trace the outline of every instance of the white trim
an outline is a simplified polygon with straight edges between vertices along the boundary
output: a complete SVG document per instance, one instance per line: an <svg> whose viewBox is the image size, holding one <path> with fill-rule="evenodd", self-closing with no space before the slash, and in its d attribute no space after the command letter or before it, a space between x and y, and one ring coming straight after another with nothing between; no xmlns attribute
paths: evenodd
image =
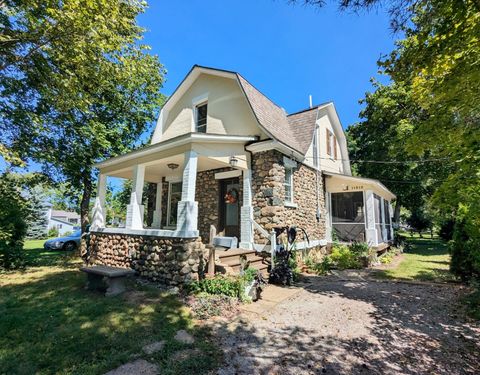
<svg viewBox="0 0 480 375"><path fill-rule="evenodd" d="M123 155L104 160L104 161L94 164L93 167L98 168L105 168L134 159L150 155L159 152L171 149L175 147L197 142L202 143L243 143L255 141L259 138L256 136L242 136L222 135L198 133L188 133L181 136L177 137L136 150Z"/></svg>
<svg viewBox="0 0 480 375"><path fill-rule="evenodd" d="M170 182L174 183L177 182L181 182L182 180L181 176L169 176L165 177L165 179L166 182Z"/></svg>
<svg viewBox="0 0 480 375"><path fill-rule="evenodd" d="M306 241L298 242L295 244L296 249L307 249L320 246L322 247L327 245L328 243L327 239L321 239L319 240L313 240L309 242Z"/></svg>
<svg viewBox="0 0 480 375"><path fill-rule="evenodd" d="M295 161L289 158L284 156L283 159L284 166L289 168L293 169L297 168L298 163Z"/></svg>
<svg viewBox="0 0 480 375"><path fill-rule="evenodd" d="M203 104L203 102L207 102L208 100L209 92L207 92L203 94L193 98L192 101L192 106L196 107L197 106L201 104Z"/></svg>
<svg viewBox="0 0 480 375"><path fill-rule="evenodd" d="M215 173L214 177L216 180L223 179L238 177L242 175L242 171L240 170L234 170L230 171L222 172Z"/></svg>
<svg viewBox="0 0 480 375"><path fill-rule="evenodd" d="M266 140L251 144L246 146L246 150L256 153L270 150L274 149L296 160L304 162L305 156L299 152L288 146L278 141L274 140Z"/></svg>

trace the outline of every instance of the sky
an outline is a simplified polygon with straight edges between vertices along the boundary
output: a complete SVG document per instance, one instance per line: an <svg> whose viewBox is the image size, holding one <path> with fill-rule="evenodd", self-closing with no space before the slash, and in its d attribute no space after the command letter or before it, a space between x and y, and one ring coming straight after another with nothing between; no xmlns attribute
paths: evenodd
<svg viewBox="0 0 480 375"><path fill-rule="evenodd" d="M313 96L313 103L318 104L328 101L334 101L344 127L357 122L361 106L358 102L371 88L370 78L375 77L384 83L387 79L378 75L377 59L393 50L394 36L390 30L388 16L384 8L359 14L339 11L335 2L323 8L289 4L287 0L204 0L174 1L150 0L148 10L139 17L139 24L147 29L144 42L152 47L152 53L157 54L167 70L167 79L161 92L169 96L194 64L237 71L273 101L290 113L309 107L309 95Z"/></svg>
<svg viewBox="0 0 480 375"><path fill-rule="evenodd" d="M164 86L161 90L167 96L171 94L194 64L209 66L239 72L257 88L290 114L309 107L309 95L312 95L314 105L333 100L344 127L357 122L361 106L358 102L371 88L370 78L375 77L384 83L387 78L378 75L377 60L392 50L395 37L390 30L387 12L382 9L359 14L339 11L335 1L322 8L289 4L287 0L190 0L186 1L170 0L150 0L148 10L138 18L139 25L147 29L143 43L151 45L151 53L158 55L168 72ZM29 171L39 170L41 166L30 162ZM0 157L0 170L5 169L5 164ZM146 139L150 136L146 133L142 139Z"/></svg>

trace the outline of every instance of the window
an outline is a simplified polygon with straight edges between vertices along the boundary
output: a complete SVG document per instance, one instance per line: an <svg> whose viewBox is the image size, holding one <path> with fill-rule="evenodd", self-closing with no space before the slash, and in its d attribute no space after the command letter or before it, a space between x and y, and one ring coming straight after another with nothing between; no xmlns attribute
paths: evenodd
<svg viewBox="0 0 480 375"><path fill-rule="evenodd" d="M196 106L196 117L195 128L196 132L205 133L206 133L207 127L207 104L206 102Z"/></svg>
<svg viewBox="0 0 480 375"><path fill-rule="evenodd" d="M285 202L288 203L292 204L293 202L293 168L288 166L285 166Z"/></svg>
<svg viewBox="0 0 480 375"><path fill-rule="evenodd" d="M328 129L327 130L326 136L327 150L327 154L332 158L336 160L337 158L337 151L336 138L334 134Z"/></svg>
<svg viewBox="0 0 480 375"><path fill-rule="evenodd" d="M166 223L167 227L172 227L176 226L177 222L178 203L181 199L182 189L182 182L170 182L169 185L168 201L167 214L167 221Z"/></svg>

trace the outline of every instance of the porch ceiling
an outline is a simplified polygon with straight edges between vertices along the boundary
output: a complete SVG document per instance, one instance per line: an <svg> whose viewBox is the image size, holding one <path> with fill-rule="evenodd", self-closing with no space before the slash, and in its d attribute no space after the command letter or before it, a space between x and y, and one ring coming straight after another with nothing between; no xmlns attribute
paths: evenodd
<svg viewBox="0 0 480 375"><path fill-rule="evenodd" d="M99 169L100 173L108 176L132 179L133 175L133 168L137 165L145 165L145 180L149 182L158 182L161 177L182 177L185 153L190 150L196 151L198 158L197 171L201 171L225 167L229 166L230 157L235 156L238 160L237 169L247 169L245 144L256 139L256 137L248 137L217 135L193 133L189 133L173 139L136 150L124 155L106 160L95 165ZM180 166L174 170L167 167L171 162Z"/></svg>
<svg viewBox="0 0 480 375"><path fill-rule="evenodd" d="M148 182L156 183L160 181L162 177L177 179L175 178L181 179L183 171L184 161L184 154L179 154L159 160L146 166L145 171L145 181ZM230 166L228 160L219 160L215 158L207 157L200 155L198 157L197 171L202 171L227 167ZM127 179L133 179L133 167L109 172L107 175L111 177L117 177ZM171 163L176 164L179 167L173 170L167 166Z"/></svg>

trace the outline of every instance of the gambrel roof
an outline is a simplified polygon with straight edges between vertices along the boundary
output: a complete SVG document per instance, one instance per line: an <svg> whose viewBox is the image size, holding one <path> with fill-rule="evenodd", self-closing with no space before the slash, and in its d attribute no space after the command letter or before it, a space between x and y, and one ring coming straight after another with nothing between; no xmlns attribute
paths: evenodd
<svg viewBox="0 0 480 375"><path fill-rule="evenodd" d="M333 106L333 103L329 102L298 112L288 115L284 109L276 104L256 88L238 72L196 65L195 64L186 76L166 102L163 108L168 109L185 91L201 73L221 76L235 79L238 83L259 125L266 134L273 139L280 142L294 150L304 155L311 145L318 115L319 110L329 105ZM336 138L341 138L343 131L340 126L339 134Z"/></svg>

